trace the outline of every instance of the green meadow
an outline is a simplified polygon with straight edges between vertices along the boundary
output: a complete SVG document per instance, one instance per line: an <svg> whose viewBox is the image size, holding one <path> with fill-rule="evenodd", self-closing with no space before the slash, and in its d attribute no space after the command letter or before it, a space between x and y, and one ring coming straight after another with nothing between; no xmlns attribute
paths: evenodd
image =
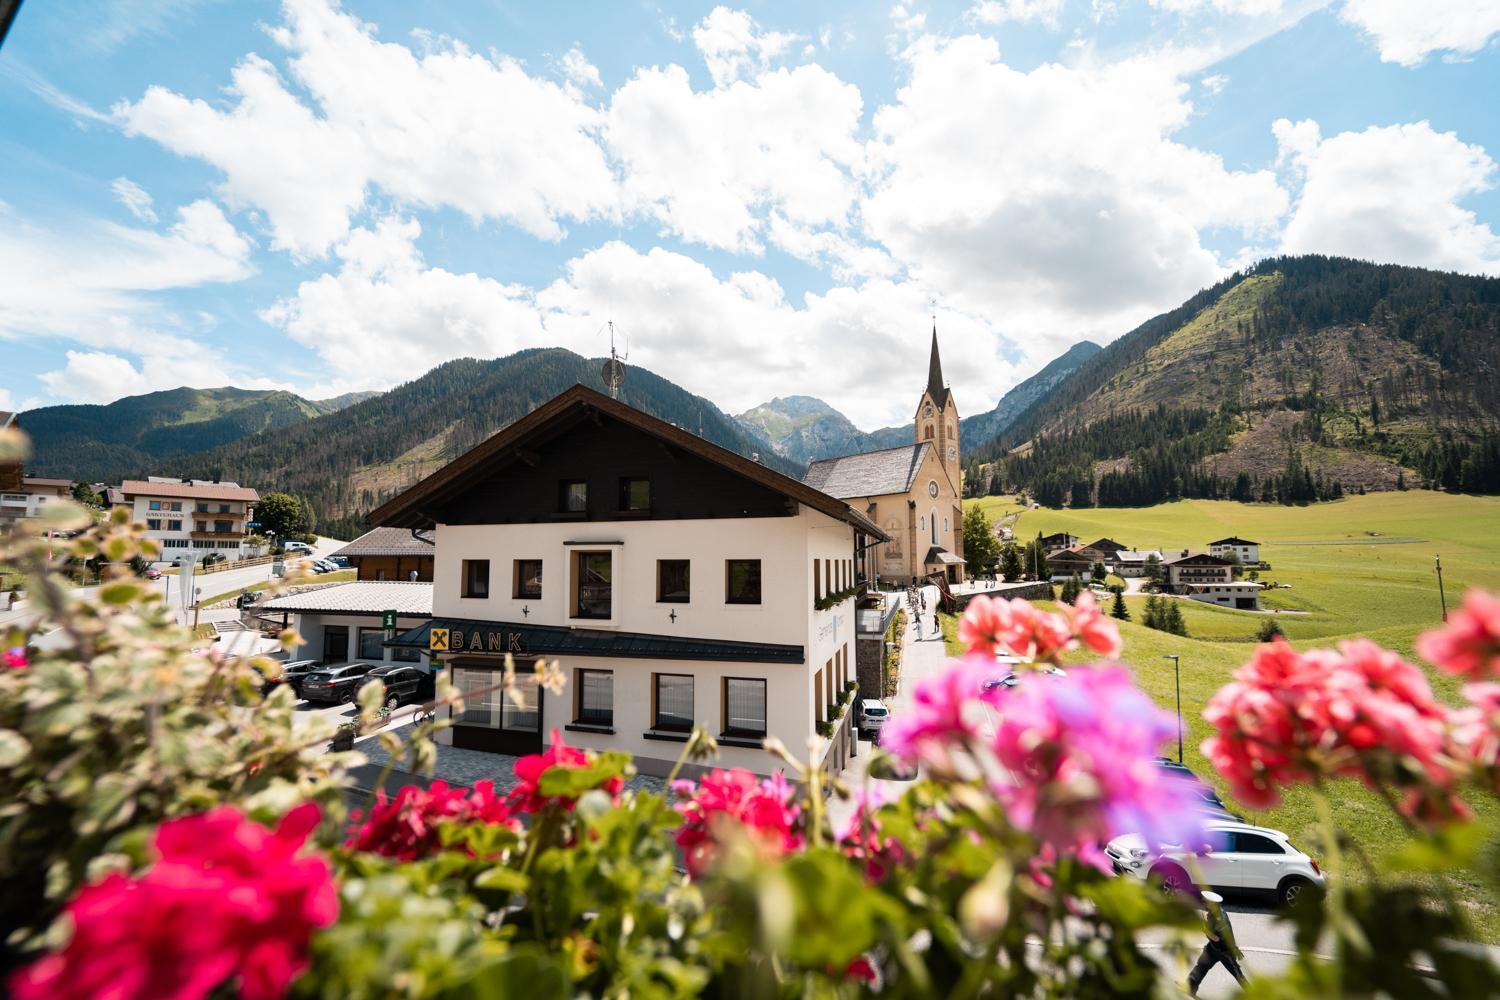
<svg viewBox="0 0 1500 1000"><path fill-rule="evenodd" d="M1206 542L1232 534L1258 542L1271 570L1260 573L1262 582L1288 583L1290 588L1266 592L1265 606L1307 613L1275 615L1285 632L1301 648L1327 646L1347 638L1368 637L1418 663L1412 646L1418 633L1441 622L1434 556L1441 556L1449 608L1454 607L1468 586L1500 591L1500 498L1411 491L1370 495L1300 508L1218 501L1184 501L1144 508L1022 511L1013 526L1019 540L1066 530L1089 542L1107 536L1135 548L1206 548ZM1121 623L1125 662L1131 664L1143 689L1170 711L1175 701L1172 655L1180 656L1185 761L1229 799L1225 783L1210 769L1197 747L1210 733L1200 714L1208 699L1252 653L1255 633L1266 616L1183 602L1189 638L1177 637L1140 626L1140 599L1130 599L1133 621ZM1333 806L1341 827L1377 859L1402 846L1407 834L1377 796L1352 781L1333 785ZM1500 893L1473 872L1454 870L1442 882L1466 904L1482 939L1500 943ZM1264 812L1236 809L1253 822L1281 829L1306 845L1316 820L1311 796L1297 788L1277 807ZM1470 794L1469 803L1491 829L1500 829L1500 805ZM1436 670L1428 670L1439 698L1457 705L1460 685ZM994 518L1022 510L1014 501L999 497L974 500ZM952 648L955 620L944 622ZM1364 873L1351 867L1347 877L1362 878Z"/></svg>

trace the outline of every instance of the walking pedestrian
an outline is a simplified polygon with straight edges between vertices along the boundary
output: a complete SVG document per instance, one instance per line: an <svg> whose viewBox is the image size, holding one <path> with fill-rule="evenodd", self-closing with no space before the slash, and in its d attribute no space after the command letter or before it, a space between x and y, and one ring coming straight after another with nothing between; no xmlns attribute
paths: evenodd
<svg viewBox="0 0 1500 1000"><path fill-rule="evenodd" d="M1188 977L1188 993L1195 998L1204 979L1216 964L1222 964L1243 988L1247 980L1240 965L1243 955L1236 943L1231 922L1222 907L1223 899L1218 893L1204 891L1201 896L1204 908L1204 928L1206 939L1205 946Z"/></svg>

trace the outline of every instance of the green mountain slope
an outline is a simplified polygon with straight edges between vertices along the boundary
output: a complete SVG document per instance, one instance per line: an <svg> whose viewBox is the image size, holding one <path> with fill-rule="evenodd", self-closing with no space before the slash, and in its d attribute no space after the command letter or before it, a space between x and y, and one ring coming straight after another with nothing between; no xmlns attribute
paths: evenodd
<svg viewBox="0 0 1500 1000"><path fill-rule="evenodd" d="M351 537L363 529L363 514L577 382L607 392L600 378L601 359L587 359L564 349L534 349L497 359L461 359L443 364L415 380L331 414L231 442L176 463L183 475L229 478L262 489L281 489L307 496L319 518L320 530ZM713 404L642 368L630 365L620 400L744 455L758 455L765 464L794 476L801 472L797 464L766 451L765 446Z"/></svg>
<svg viewBox="0 0 1500 1000"><path fill-rule="evenodd" d="M1334 258L1309 256L1267 260L1200 293L1176 310L1154 318L1099 352L1019 418L998 441L976 454L972 475L988 479L991 491L1024 488L1053 503L1145 503L1180 495L1304 501L1354 489L1387 489L1421 480L1445 487L1481 492L1500 491L1500 384L1500 280Z"/></svg>
<svg viewBox="0 0 1500 1000"><path fill-rule="evenodd" d="M370 394L354 393L328 400L311 401L282 390L244 390L230 387L199 389L185 387L124 398L105 405L68 405L39 408L21 414L19 421L33 440L34 457L28 469L36 474L96 481L117 481L124 473L164 473L163 463L184 455L208 449L262 431L282 428L335 411Z"/></svg>

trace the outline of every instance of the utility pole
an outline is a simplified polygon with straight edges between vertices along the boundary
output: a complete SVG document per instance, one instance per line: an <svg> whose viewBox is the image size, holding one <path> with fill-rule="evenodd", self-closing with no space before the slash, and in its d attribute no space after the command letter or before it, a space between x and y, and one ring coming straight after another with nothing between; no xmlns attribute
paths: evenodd
<svg viewBox="0 0 1500 1000"><path fill-rule="evenodd" d="M1176 692L1177 723L1178 737L1178 760L1179 764L1183 763L1183 738L1182 715L1180 688L1180 664L1178 655L1169 654L1162 657L1173 661Z"/></svg>
<svg viewBox="0 0 1500 1000"><path fill-rule="evenodd" d="M1440 602L1442 614L1442 622L1447 623L1446 601L1442 577L1442 572L1440 556L1435 556L1435 565L1440 596Z"/></svg>

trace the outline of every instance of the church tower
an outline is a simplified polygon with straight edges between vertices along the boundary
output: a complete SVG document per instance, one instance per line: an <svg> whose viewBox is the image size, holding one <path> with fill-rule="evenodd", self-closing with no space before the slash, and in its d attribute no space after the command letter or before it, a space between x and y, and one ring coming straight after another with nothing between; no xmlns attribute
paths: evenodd
<svg viewBox="0 0 1500 1000"><path fill-rule="evenodd" d="M934 320L929 367L928 383L919 403L915 419L915 438L918 443L932 442L955 493L961 494L961 478L959 430L959 417L952 394L943 381L935 321Z"/></svg>

